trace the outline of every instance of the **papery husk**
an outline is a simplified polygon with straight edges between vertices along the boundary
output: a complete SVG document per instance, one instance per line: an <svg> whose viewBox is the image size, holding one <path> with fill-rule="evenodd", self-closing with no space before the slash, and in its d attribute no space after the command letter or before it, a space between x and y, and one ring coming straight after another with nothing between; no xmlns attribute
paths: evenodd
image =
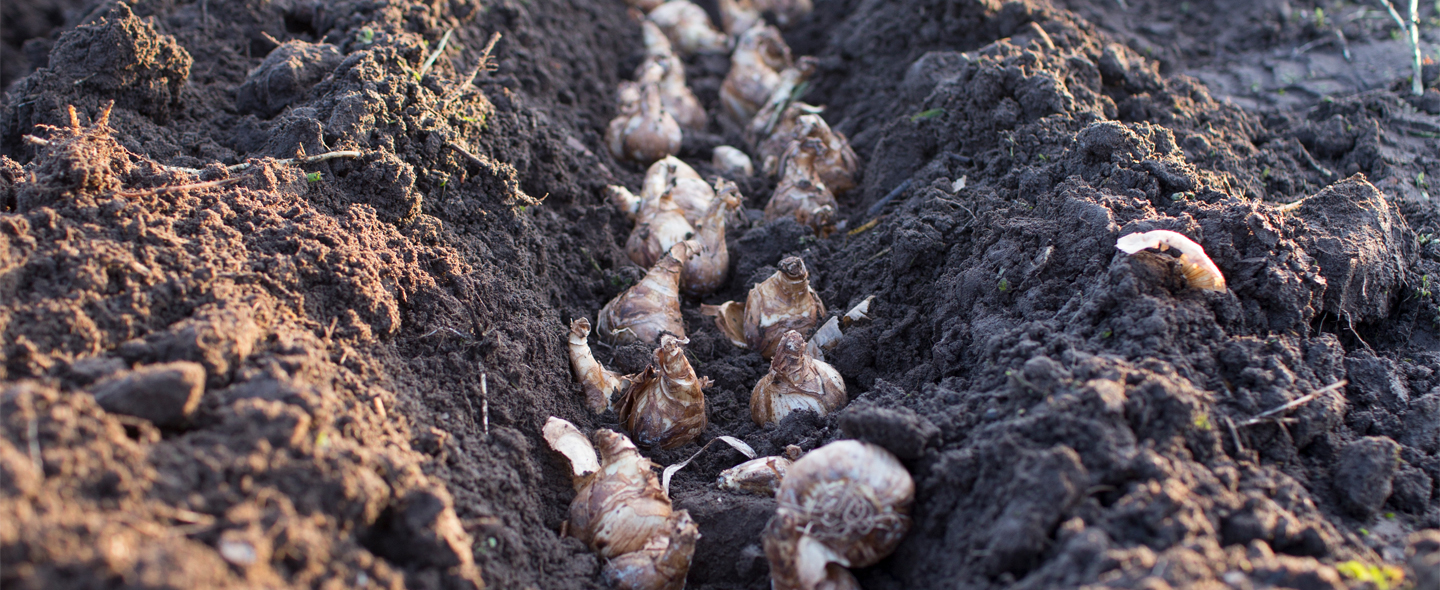
<svg viewBox="0 0 1440 590"><path fill-rule="evenodd" d="M587 408L596 413L602 413L611 407L612 400L616 394L623 392L630 384L629 378L609 370L602 366L594 357L587 340L592 327L587 318L579 318L571 322L568 340L570 358L573 371L584 392Z"/></svg>
<svg viewBox="0 0 1440 590"><path fill-rule="evenodd" d="M769 26L756 26L742 33L732 56L732 66L721 86L720 99L726 115L739 125L747 126L771 97L775 88L780 82L781 72L793 65L790 50L776 28Z"/></svg>
<svg viewBox="0 0 1440 590"><path fill-rule="evenodd" d="M768 456L750 460L723 471L718 475L717 484L721 489L770 497L775 496L792 462L789 458L776 456Z"/></svg>
<svg viewBox="0 0 1440 590"><path fill-rule="evenodd" d="M1226 290L1226 283L1222 273L1205 252L1202 246L1182 234L1168 230L1155 230L1147 232L1127 234L1117 240L1117 248L1132 256L1142 250L1152 248L1164 251L1174 247L1180 254L1179 259L1182 270L1192 288L1222 292Z"/></svg>
<svg viewBox="0 0 1440 590"><path fill-rule="evenodd" d="M672 114L664 107L660 81L664 74L659 64L650 64L638 87L639 99L635 104L631 103L635 87L622 84L617 117L611 121L607 129L607 145L616 159L629 160L647 164L678 152L683 138L682 129Z"/></svg>
<svg viewBox="0 0 1440 590"><path fill-rule="evenodd" d="M630 260L643 267L652 267L666 253L678 243L694 238L695 228L686 219L684 213L673 198L674 191L666 191L654 202L642 203L640 215L626 242L625 250Z"/></svg>
<svg viewBox="0 0 1440 590"><path fill-rule="evenodd" d="M801 224L810 227L821 237L826 237L833 231L838 208L838 204L833 193L819 177L816 167L818 154L821 149L815 139L793 144L782 164L781 178L764 211L764 219L768 222L787 217L793 217Z"/></svg>
<svg viewBox="0 0 1440 590"><path fill-rule="evenodd" d="M642 21L642 30L646 51L646 59L637 71L636 78L643 78L647 73L649 64L657 64L663 73L658 79L661 92L662 104L683 128L694 130L703 130L708 122L708 116L698 99L687 85L683 62L673 51L672 46L663 31L651 20Z"/></svg>
<svg viewBox="0 0 1440 590"><path fill-rule="evenodd" d="M600 466L594 445L572 423L551 415L543 428L543 435L551 449L566 457L572 468L572 480L577 490L588 482L589 476L597 472Z"/></svg>
<svg viewBox="0 0 1440 590"><path fill-rule="evenodd" d="M830 365L808 354L806 342L799 332L792 330L786 333L777 347L769 371L752 390L750 408L753 421L758 425L777 423L793 411L810 410L824 416L845 406L848 402L843 377Z"/></svg>
<svg viewBox="0 0 1440 590"><path fill-rule="evenodd" d="M761 353L762 357L768 359L773 356L781 338L787 331L796 330L804 337L811 333L825 314L825 307L818 294L810 287L807 270L802 259L793 256L784 258L779 264L777 272L751 289L744 305L743 335L748 347Z"/></svg>
<svg viewBox="0 0 1440 590"><path fill-rule="evenodd" d="M792 109L787 110L788 123L782 125L757 149L762 161L762 169L768 175L778 174L785 154L798 143L811 142L802 149L812 149L815 155L811 168L822 183L834 194L842 194L855 187L855 175L858 169L857 156L842 133L832 130L821 116L792 104Z"/></svg>
<svg viewBox="0 0 1440 590"><path fill-rule="evenodd" d="M769 522L763 535L764 549L771 565L772 590L813 590L823 587L857 587L847 572L837 571L837 567L868 567L889 555L902 540L910 525L909 511L914 498L914 481L894 455L874 444L845 439L812 451L793 464L781 484L776 514Z"/></svg>
<svg viewBox="0 0 1440 590"><path fill-rule="evenodd" d="M698 53L722 53L729 49L729 38L722 32L716 28L703 8L687 0L670 0L648 12L647 18L658 26L670 40L674 49L682 56Z"/></svg>
<svg viewBox="0 0 1440 590"><path fill-rule="evenodd" d="M745 302L728 301L718 305L701 304L701 315L714 318L716 326L727 339L735 346L741 348L750 348L745 338L744 326L745 318Z"/></svg>
<svg viewBox="0 0 1440 590"><path fill-rule="evenodd" d="M729 255L725 237L726 219L741 207L743 199L734 183L721 179L716 184L718 196L712 203L710 209L697 227L694 240L699 246L699 252L686 263L682 278L682 291L688 295L697 296L714 292L724 285L729 273Z"/></svg>
<svg viewBox="0 0 1440 590"><path fill-rule="evenodd" d="M752 176L754 172L754 168L751 158L741 150L732 146L722 145L714 148L712 155L712 165L723 175L730 178L742 178Z"/></svg>
<svg viewBox="0 0 1440 590"><path fill-rule="evenodd" d="M698 249L694 242L681 242L660 258L641 281L607 303L598 314L597 328L600 336L612 342L658 342L661 334L667 332L683 339L685 332L680 308L679 285L684 265Z"/></svg>
<svg viewBox="0 0 1440 590"><path fill-rule="evenodd" d="M682 445L695 439L707 425L703 388L710 384L709 379L697 377L684 352L683 346L687 341L665 333L651 363L644 371L634 377L634 383L625 393L617 405L617 413L621 423L640 446L668 449Z"/></svg>
<svg viewBox="0 0 1440 590"><path fill-rule="evenodd" d="M603 568L605 580L619 590L680 590L684 585L699 535L697 525L685 510L675 511L670 521L670 528L666 534L654 536L645 548L610 559Z"/></svg>
<svg viewBox="0 0 1440 590"><path fill-rule="evenodd" d="M570 530L572 534L607 559L644 549L655 536L668 534L671 527L672 506L653 470L654 464L640 454L638 449L628 438L614 431L603 429L595 432L594 441L601 454L601 467L578 492L570 507Z"/></svg>

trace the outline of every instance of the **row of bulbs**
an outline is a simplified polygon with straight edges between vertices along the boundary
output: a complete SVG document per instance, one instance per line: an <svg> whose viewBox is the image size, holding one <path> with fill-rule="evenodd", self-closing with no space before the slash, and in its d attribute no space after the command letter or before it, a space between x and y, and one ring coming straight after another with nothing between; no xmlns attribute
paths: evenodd
<svg viewBox="0 0 1440 590"><path fill-rule="evenodd" d="M569 357L589 409L597 414L613 409L630 437L604 428L587 437L571 423L552 417L545 427L546 442L570 461L577 494L570 507L569 530L605 559L604 576L615 587L628 590L677 590L683 588L700 530L686 511L675 509L640 447L674 448L695 440L707 426L704 392L711 380L697 375L682 348L688 343L681 312L681 294L700 296L721 289L728 277L727 222L744 201L734 183L722 178L709 183L677 157L685 129L700 130L708 126L708 115L685 82L682 55L732 50L732 67L720 90L723 115L744 127L745 140L764 174L780 177L764 213L767 221L791 216L824 237L836 224L836 193L854 188L857 159L844 136L828 127L818 108L795 100L816 65L809 57L794 61L777 28L764 23L764 13L783 26L810 13L810 0L720 0L725 32L716 29L703 9L688 0L626 0L641 15L646 56L633 81L620 86L618 115L607 128L607 146L616 158L649 165L639 195L622 186L609 186L607 198L635 223L624 249L633 262L649 269L644 278L601 308L594 327L606 342L656 344L651 363L640 373L623 376L600 365L589 348L590 320L578 317L568 326ZM758 458L722 472L719 484L725 489L775 495L779 505L762 538L775 590L847 589L860 587L847 568L872 565L892 551L908 529L914 486L910 475L892 454L873 444L844 439L799 456ZM823 359L823 350L840 337L839 322L866 321L869 301L821 326L826 310L800 257L786 257L775 274L754 286L744 301L701 307L733 345L758 351L772 366L751 392L750 415L757 425L776 423L793 411L834 412L848 403L843 377ZM754 173L752 158L737 148L721 145L714 153L715 168L732 177Z"/></svg>

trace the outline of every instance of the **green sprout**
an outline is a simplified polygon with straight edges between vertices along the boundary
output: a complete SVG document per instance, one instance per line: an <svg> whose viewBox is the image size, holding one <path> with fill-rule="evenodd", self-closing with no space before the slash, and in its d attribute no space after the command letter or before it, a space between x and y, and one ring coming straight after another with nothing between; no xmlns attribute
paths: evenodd
<svg viewBox="0 0 1440 590"><path fill-rule="evenodd" d="M313 172L306 175L306 179L309 183L313 183L320 182L323 176L321 172Z"/></svg>
<svg viewBox="0 0 1440 590"><path fill-rule="evenodd" d="M1377 590L1388 590L1398 587L1404 580L1404 572L1397 567L1388 565L1373 565L1354 560L1337 563L1336 568L1338 573L1347 578L1363 584L1367 583Z"/></svg>
<svg viewBox="0 0 1440 590"><path fill-rule="evenodd" d="M1431 281L1428 273L1421 276L1421 284L1417 291L1420 296L1424 298L1428 298L1432 296Z"/></svg>
<svg viewBox="0 0 1440 590"><path fill-rule="evenodd" d="M999 280L997 286L998 290L1002 293L1008 292L1010 287L1008 279L1002 277Z"/></svg>
<svg viewBox="0 0 1440 590"><path fill-rule="evenodd" d="M1196 428L1205 431L1209 431L1213 429L1213 426L1208 415L1209 414L1199 414L1194 419L1193 423Z"/></svg>
<svg viewBox="0 0 1440 590"><path fill-rule="evenodd" d="M366 45L372 44L375 37L375 31L369 27L362 28L357 35L359 42Z"/></svg>
<svg viewBox="0 0 1440 590"><path fill-rule="evenodd" d="M1113 330L1107 329L1100 333L1100 338L1107 339L1113 336Z"/></svg>
<svg viewBox="0 0 1440 590"><path fill-rule="evenodd" d="M913 123L923 120L933 119L944 114L945 110L942 108L936 108L923 111L911 116L909 120Z"/></svg>

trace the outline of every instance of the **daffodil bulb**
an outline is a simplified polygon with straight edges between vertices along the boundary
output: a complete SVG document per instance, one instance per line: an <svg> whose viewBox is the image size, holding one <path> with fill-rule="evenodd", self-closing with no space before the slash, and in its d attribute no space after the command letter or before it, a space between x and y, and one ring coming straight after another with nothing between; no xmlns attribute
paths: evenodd
<svg viewBox="0 0 1440 590"><path fill-rule="evenodd" d="M762 168L767 175L780 173L780 165L786 152L795 145L809 142L805 149L812 149L815 153L812 169L821 182L836 195L852 189L855 185L855 176L858 169L858 160L848 141L842 133L833 130L818 113L806 105L794 104L786 113L786 117L771 136L758 147L763 163Z"/></svg>
<svg viewBox="0 0 1440 590"><path fill-rule="evenodd" d="M614 158L648 164L678 152L683 138L682 128L674 117L664 106L660 79L663 79L663 68L658 64L650 64L650 68L659 72L646 74L652 81L638 83L639 100L637 104L628 103L635 92L622 84L619 113L607 128L607 143Z"/></svg>
<svg viewBox="0 0 1440 590"><path fill-rule="evenodd" d="M630 259L643 267L653 266L667 252L677 244L693 237L696 229L686 220L684 213L674 198L674 191L666 191L653 203L642 203L640 215L627 241L625 249Z"/></svg>
<svg viewBox="0 0 1440 590"><path fill-rule="evenodd" d="M790 330L798 331L802 338L811 333L825 314L825 307L819 296L810 285L808 271L802 259L792 256L781 260L777 272L751 289L745 301L743 329L745 341L750 349L758 351L767 359L773 356L782 336Z"/></svg>
<svg viewBox="0 0 1440 590"><path fill-rule="evenodd" d="M628 388L631 380L605 368L595 359L588 343L591 326L588 318L578 318L571 322L568 339L570 357L576 380L581 384L588 408L595 413L602 413L610 407L614 396Z"/></svg>
<svg viewBox="0 0 1440 590"><path fill-rule="evenodd" d="M679 285L684 265L698 250L694 242L678 243L655 264L641 281L607 303L599 313L597 328L601 336L612 342L658 342L661 334L667 332L683 339L685 332L680 308Z"/></svg>
<svg viewBox="0 0 1440 590"><path fill-rule="evenodd" d="M762 535L765 552L770 565L773 590L816 590L820 588L859 588L848 568L869 567L890 554L907 533L911 523L909 515L914 496L914 481L908 472L891 453L874 444L844 439L811 451L791 465L779 488L777 509Z"/></svg>
<svg viewBox="0 0 1440 590"><path fill-rule="evenodd" d="M780 180L764 211L764 217L767 222L786 217L792 217L802 224L810 227L823 237L833 230L837 214L838 204L833 193L820 177L817 168L819 153L825 148L816 140L810 139L792 145L782 164Z"/></svg>
<svg viewBox="0 0 1440 590"><path fill-rule="evenodd" d="M731 179L748 177L754 175L754 168L751 158L743 151L732 146L722 145L713 149L712 156L712 165L723 175Z"/></svg>
<svg viewBox="0 0 1440 590"><path fill-rule="evenodd" d="M727 116L742 126L748 125L770 98L775 88L781 81L780 72L792 66L793 62L790 51L777 29L770 26L755 26L741 34L732 57L731 69L722 84L720 95L721 104Z"/></svg>
<svg viewBox="0 0 1440 590"><path fill-rule="evenodd" d="M697 254L686 264L682 280L682 290L687 294L695 296L711 293L723 286L728 276L729 266L729 256L725 236L727 218L739 210L744 201L735 183L721 179L716 184L718 196L712 203L709 210L701 221L696 231L695 242L700 246Z"/></svg>
<svg viewBox="0 0 1440 590"><path fill-rule="evenodd" d="M688 55L696 53L722 53L729 48L729 38L716 28L703 8L688 0L669 0L649 12L647 18L663 30L675 49L682 55Z"/></svg>
<svg viewBox="0 0 1440 590"><path fill-rule="evenodd" d="M775 352L769 373L760 380L752 391L750 406L752 418L757 425L778 423L793 411L809 410L823 416L841 408L848 403L843 378L832 366L811 356L804 337L792 329L785 334Z"/></svg>
<svg viewBox="0 0 1440 590"><path fill-rule="evenodd" d="M634 383L626 392L619 403L617 413L621 422L639 444L649 447L673 448L694 440L707 425L703 388L709 385L709 380L697 376L684 352L683 346L687 341L669 334L661 335L660 345L655 351L651 364L641 373L633 377Z"/></svg>

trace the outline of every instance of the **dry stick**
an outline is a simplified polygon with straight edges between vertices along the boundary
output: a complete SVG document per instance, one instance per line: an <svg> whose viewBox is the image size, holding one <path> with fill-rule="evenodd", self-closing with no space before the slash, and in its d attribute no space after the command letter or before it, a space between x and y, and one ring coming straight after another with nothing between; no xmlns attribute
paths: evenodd
<svg viewBox="0 0 1440 590"><path fill-rule="evenodd" d="M423 78L441 54L445 49L453 33L453 29L448 29L442 37L435 51L426 59L417 75L417 79Z"/></svg>
<svg viewBox="0 0 1440 590"><path fill-rule="evenodd" d="M29 411L27 413L27 441L30 458L39 473L42 480L45 478L43 459L41 452L38 435L38 424L37 413L34 402L34 392L27 391Z"/></svg>
<svg viewBox="0 0 1440 590"><path fill-rule="evenodd" d="M482 422L484 435L488 438L489 434L488 390L488 374L482 370L481 381L482 405Z"/></svg>
<svg viewBox="0 0 1440 590"><path fill-rule="evenodd" d="M239 182L241 178L230 178L218 180L174 186L167 186L135 191L116 191L118 195L132 198L145 196L166 194L185 191L224 186Z"/></svg>
<svg viewBox="0 0 1440 590"><path fill-rule="evenodd" d="M1411 46L1413 55L1412 66L1412 83L1411 93L1416 96L1423 94L1421 55L1418 40L1418 0L1410 0L1409 4L1411 17L1408 24L1395 8L1390 0L1379 0L1405 35Z"/></svg>
<svg viewBox="0 0 1440 590"><path fill-rule="evenodd" d="M497 31L492 34L482 52L476 65L466 77L466 81L448 91L442 101L447 102L464 90L472 85L474 80L482 71L487 72L495 71L498 67L493 60L492 53L496 44L501 37L501 33Z"/></svg>
<svg viewBox="0 0 1440 590"><path fill-rule="evenodd" d="M1322 394L1340 389L1348 384L1348 380L1340 380L1306 395L1261 413L1240 423L1239 426L1244 427L1258 424L1275 415L1280 414L1305 404L1315 399Z"/></svg>

